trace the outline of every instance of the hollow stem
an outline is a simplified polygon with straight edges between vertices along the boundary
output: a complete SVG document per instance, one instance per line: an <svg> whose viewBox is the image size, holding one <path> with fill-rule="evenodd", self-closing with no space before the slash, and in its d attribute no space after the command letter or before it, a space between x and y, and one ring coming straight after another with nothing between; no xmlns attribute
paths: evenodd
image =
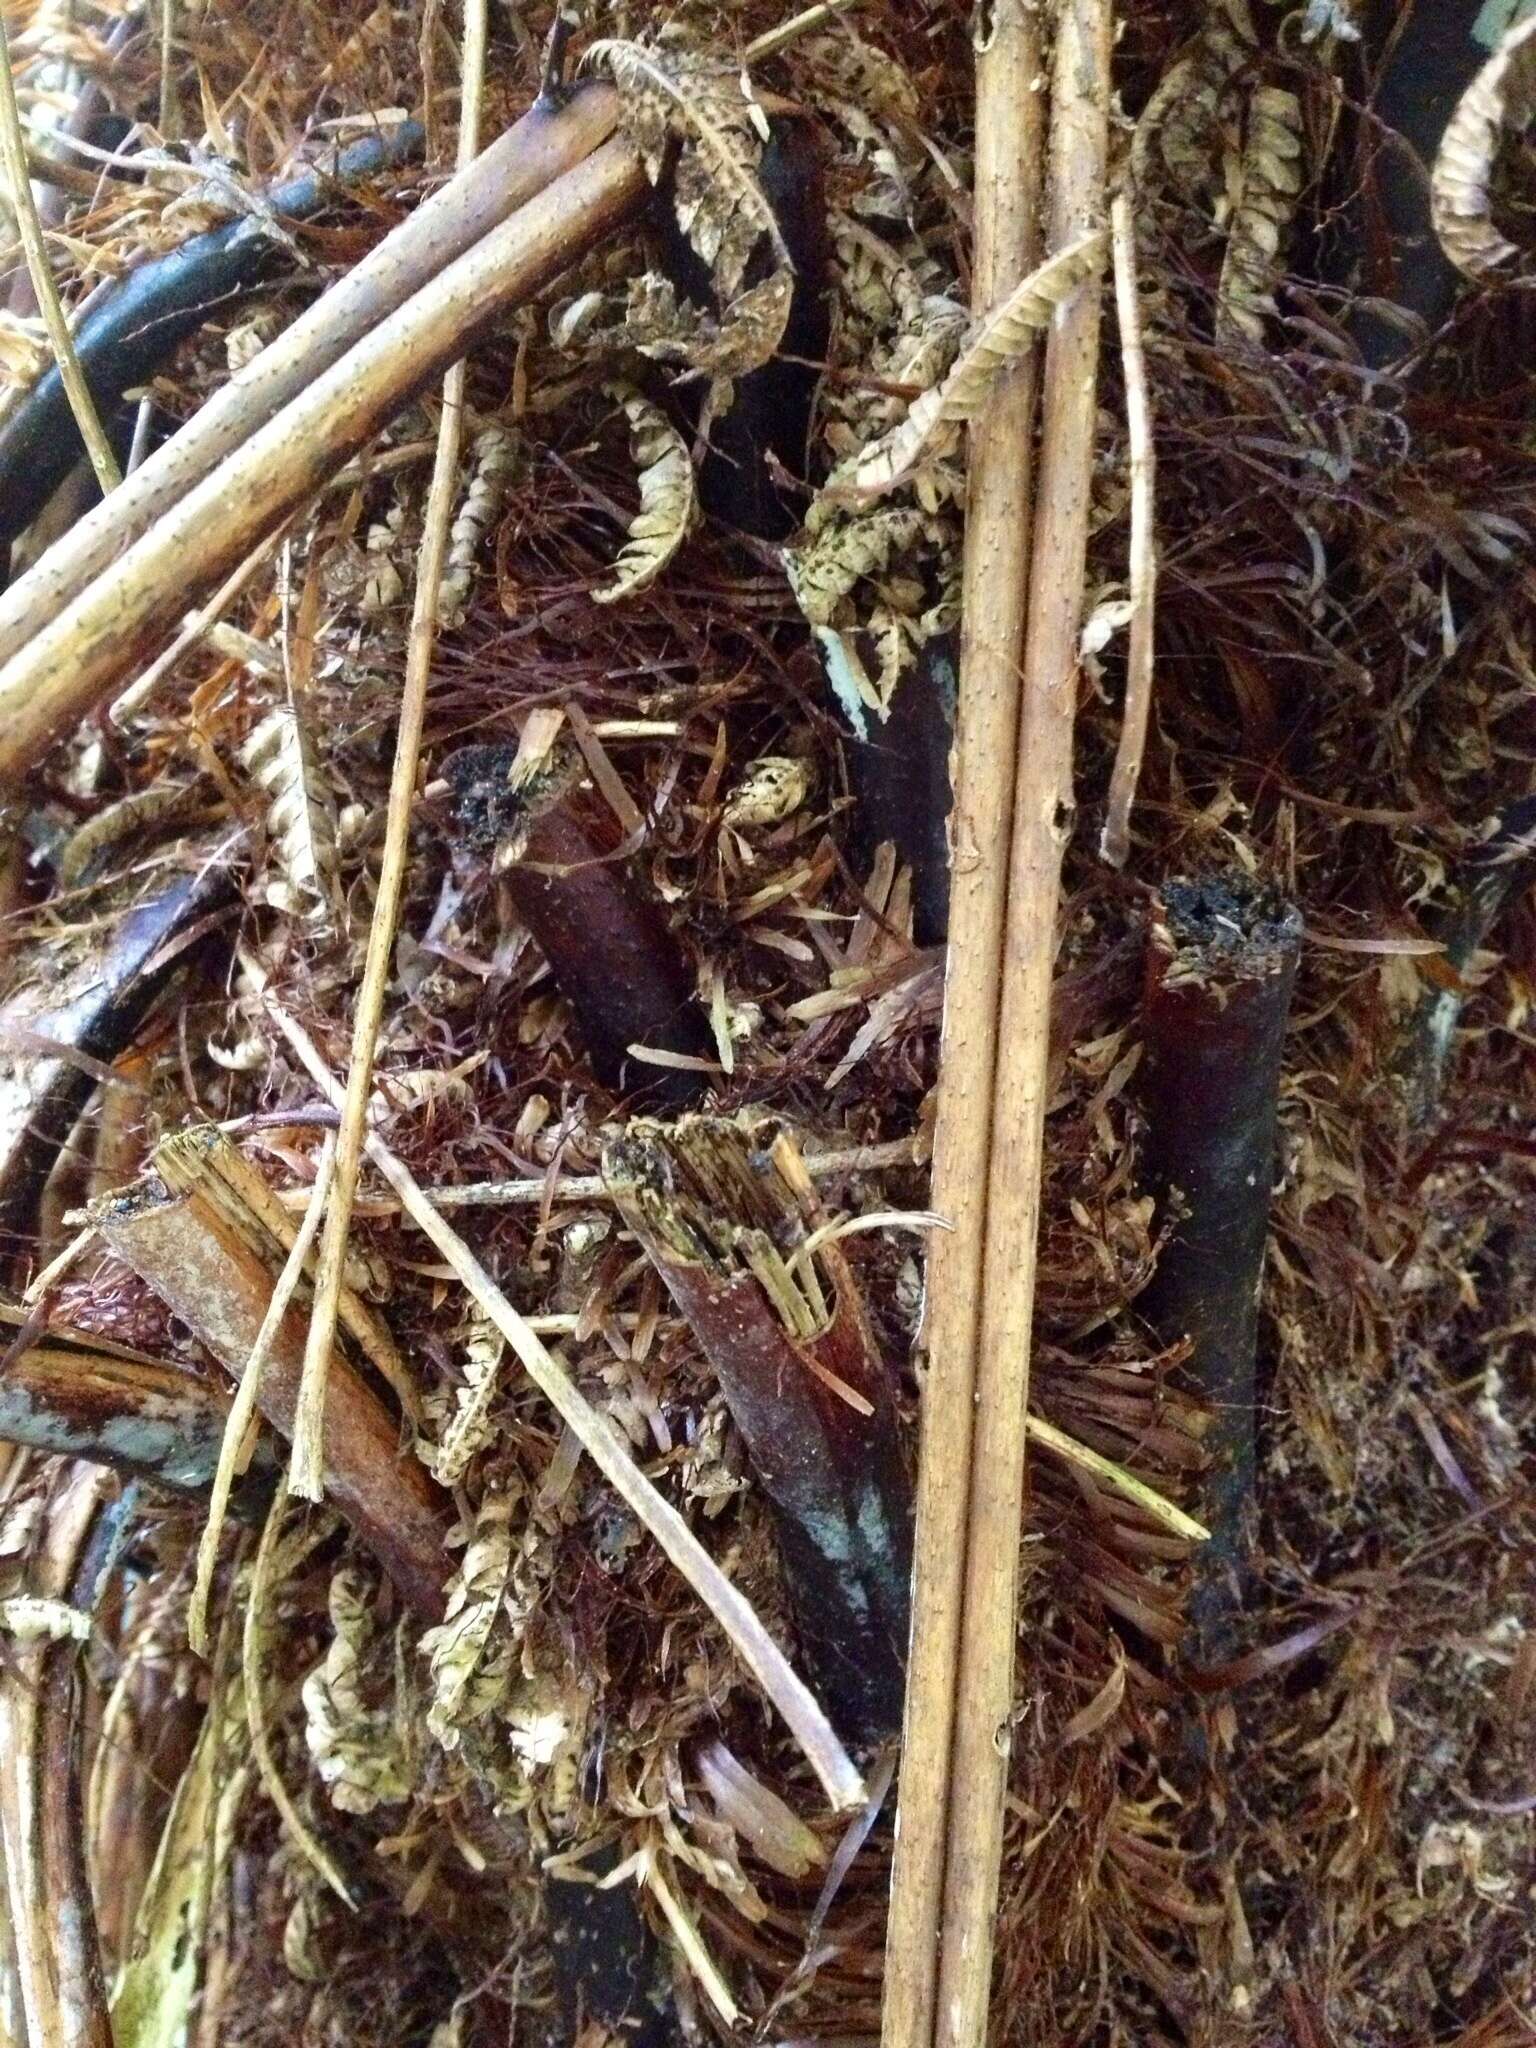
<svg viewBox="0 0 1536 2048"><path fill-rule="evenodd" d="M1188 1370L1213 1410L1206 1519L1212 1531L1191 1602L1192 1647L1198 1663L1218 1662L1230 1652L1245 1528L1254 1489L1255 1373L1259 1294L1276 1162L1279 1077L1286 1025L1301 943L1300 915L1279 893L1238 876L1168 883L1149 931L1143 1011L1145 1054L1140 1083L1147 1124L1141 1171L1169 1234L1141 1304L1164 1343L1189 1342Z"/></svg>

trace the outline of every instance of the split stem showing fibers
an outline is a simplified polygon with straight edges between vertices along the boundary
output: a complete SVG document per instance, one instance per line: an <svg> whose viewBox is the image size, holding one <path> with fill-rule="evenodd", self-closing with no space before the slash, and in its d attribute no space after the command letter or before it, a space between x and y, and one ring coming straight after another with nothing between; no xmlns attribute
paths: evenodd
<svg viewBox="0 0 1536 2048"><path fill-rule="evenodd" d="M774 1512L786 1583L814 1687L843 1739L866 1746L891 1737L900 1725L909 1612L911 1489L900 1446L894 1383L877 1347L853 1276L836 1242L814 1243L821 1215L799 1155L772 1127L690 1116L674 1126L639 1120L604 1151L603 1175L620 1213L647 1253L708 1357Z"/></svg>
<svg viewBox="0 0 1536 2048"><path fill-rule="evenodd" d="M265 1319L283 1249L275 1238L254 1250L252 1227L199 1186L174 1196L159 1182L96 1202L88 1213L104 1243L130 1266L236 1380L242 1375ZM433 1623L441 1619L446 1562L447 1502L416 1458L402 1452L398 1425L349 1361L337 1356L330 1369L324 1448L326 1489L332 1502L379 1559L416 1617ZM281 1436L291 1438L303 1361L305 1318L290 1310L271 1341L257 1396L259 1411Z"/></svg>
<svg viewBox="0 0 1536 2048"><path fill-rule="evenodd" d="M947 971L931 1201L953 1230L935 1235L928 1254L923 1340L925 1354L909 1664L882 2016L883 2048L933 2048L974 1413L974 1394L998 1024L998 963L1003 945L1013 784L1019 748L1020 660L1033 502L1033 429L1038 370L1031 350L1002 379L970 432L949 882ZM1041 62L1040 15L1026 0L994 0L988 38L977 59L973 311L991 312L1037 264L1044 96L1035 89Z"/></svg>
<svg viewBox="0 0 1536 2048"><path fill-rule="evenodd" d="M557 109L540 102L473 164L424 202L248 365L207 400L184 427L131 474L105 504L88 514L0 599L0 664L10 659L212 471L350 349L507 218L609 138L617 122L617 94L594 84Z"/></svg>
<svg viewBox="0 0 1536 2048"><path fill-rule="evenodd" d="M669 1068L638 1062L629 1053L634 1045L702 1061L714 1052L688 964L658 905L641 889L626 859L618 817L586 776L579 751L546 724L547 746L531 722L522 748L480 746L461 749L442 764L465 851L489 857L573 1011L596 1073L606 1087L639 1091L656 1106L679 1112L699 1100L708 1079L703 1068Z"/></svg>
<svg viewBox="0 0 1536 2048"><path fill-rule="evenodd" d="M640 160L626 139L613 137L448 265L204 476L56 616L54 612L0 670L0 786L16 782L74 722L111 694L126 668L266 535L316 491L419 391L470 350L495 321L559 275L638 208L648 187Z"/></svg>
<svg viewBox="0 0 1536 2048"><path fill-rule="evenodd" d="M28 2043L37 2048L113 2048L98 1935L86 1858L82 1776L83 1717L77 1696L80 1636L43 1630L32 1636L13 1635L0 1662L0 1840L15 1962ZM114 1498L118 1484L100 1468L60 1460L49 1471L41 1528L29 1564L23 1597L52 1605L62 1621L73 1611L85 1625L113 1556L125 1502Z"/></svg>
<svg viewBox="0 0 1536 2048"><path fill-rule="evenodd" d="M1017 1643L1016 1623L1030 1366L1049 1064L1050 1014L1062 861L1073 818L1072 752L1097 403L1101 283L1096 273L1057 312L1046 346L1036 504L1029 577L1017 782L1015 786L987 1195L962 1628L959 1646L935 2034L937 2048L977 2048L985 2040L1002 1847ZM1063 0L1057 11L1048 146L1048 255L1101 225L1106 199L1112 15L1110 0Z"/></svg>
<svg viewBox="0 0 1536 2048"><path fill-rule="evenodd" d="M1213 1410L1207 1514L1213 1537L1203 1552L1189 1609L1195 1662L1217 1664L1231 1654L1241 1563L1255 1475L1255 1367L1259 1295L1276 1161L1279 1069L1302 935L1300 915L1276 890L1237 876L1167 883L1149 931L1143 1011L1145 1054L1139 1082L1147 1120L1142 1172L1169 1235L1140 1305L1165 1343L1189 1342L1188 1371Z"/></svg>
<svg viewBox="0 0 1536 2048"><path fill-rule="evenodd" d="M399 1198L406 1214L434 1245L473 1300L499 1332L601 1472L698 1595L785 1722L837 1810L860 1806L866 1795L864 1780L818 1704L750 1605L705 1550L684 1520L638 1467L613 1423L586 1399L559 1358L549 1352L461 1238L435 1208L406 1167L376 1134L369 1134L368 1154ZM303 1028L275 1003L269 1005L275 1022L325 1096L338 1105L343 1091Z"/></svg>

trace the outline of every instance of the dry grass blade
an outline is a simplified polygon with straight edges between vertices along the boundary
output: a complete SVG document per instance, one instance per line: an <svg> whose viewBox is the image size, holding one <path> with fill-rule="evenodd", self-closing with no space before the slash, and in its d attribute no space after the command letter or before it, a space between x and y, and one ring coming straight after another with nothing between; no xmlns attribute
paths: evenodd
<svg viewBox="0 0 1536 2048"><path fill-rule="evenodd" d="M1001 376L1036 339L1075 290L1099 269L1106 244L1105 231L1094 227L1035 267L982 323L941 383L915 400L903 422L860 454L853 466L829 485L830 494L862 497L880 495L905 480L928 457L941 430L976 420Z"/></svg>
<svg viewBox="0 0 1536 2048"><path fill-rule="evenodd" d="M436 1211L409 1172L379 1137L368 1137L368 1154L398 1195L408 1216L429 1238L484 1314L497 1328L603 1474L707 1606L784 1719L834 1805L841 1810L858 1804L864 1796L863 1780L815 1700L739 1590L731 1584L677 1512L642 1473L608 1419L585 1399L563 1366L538 1339L459 1236ZM339 1103L343 1092L300 1025L274 1006L274 1019L314 1081L331 1101Z"/></svg>
<svg viewBox="0 0 1536 2048"><path fill-rule="evenodd" d="M1142 766L1153 692L1155 655L1156 540L1155 533L1155 457L1140 304L1133 207L1129 192L1118 192L1111 206L1111 230L1130 461L1130 615L1124 709L1101 840L1101 856L1113 866L1122 867L1130 852L1130 819Z"/></svg>
<svg viewBox="0 0 1536 2048"><path fill-rule="evenodd" d="M321 1498L325 1388L347 1258L348 1240L377 1045L403 893L429 679L439 620L441 589L452 529L465 406L465 374L461 362L447 372L435 460L425 511L378 885L355 1013L351 1053L331 1194L319 1252L314 1298L297 1413L289 1486L310 1500ZM487 0L466 0L458 168L463 173L478 152L487 31Z"/></svg>
<svg viewBox="0 0 1536 2048"><path fill-rule="evenodd" d="M1497 50L1463 93L1446 127L1433 168L1431 183L1432 221L1446 256L1465 274L1478 279L1509 263L1519 250L1493 223L1489 190L1494 164L1506 126L1527 120L1531 112L1536 52L1536 17L1511 26Z"/></svg>

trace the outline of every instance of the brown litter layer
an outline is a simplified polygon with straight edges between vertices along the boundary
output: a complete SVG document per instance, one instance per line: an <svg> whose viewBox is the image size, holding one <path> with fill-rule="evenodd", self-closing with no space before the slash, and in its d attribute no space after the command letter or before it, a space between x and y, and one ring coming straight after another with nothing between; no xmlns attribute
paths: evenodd
<svg viewBox="0 0 1536 2048"><path fill-rule="evenodd" d="M1321 230L1357 200L1361 57L1274 7L1126 9L1115 63L1133 158L1149 396L1157 442L1157 694L1124 868L1096 858L1120 721L1130 511L1117 333L1106 312L1075 791L1080 805L1064 880L1033 1378L1033 1412L1195 1512L1211 1418L1138 1298L1160 1255L1161 1223L1143 1175L1140 1023L1145 933L1177 876L1247 875L1299 909L1303 933L1278 1099L1279 1159L1255 1365L1257 1496L1237 1640L1224 1665L1192 1671L1183 1645L1191 1545L1107 1479L1032 1451L993 2031L998 2042L1508 2048L1523 2039L1535 1984L1531 1014L1536 920L1518 890L1453 960L1437 950L1478 872L1491 820L1531 793L1536 500L1520 294L1470 288L1449 327L1392 371L1368 372ZM676 363L595 345L571 302L661 267L667 239L653 222L591 257L475 351L455 613L431 677L406 895L380 1038L376 1127L424 1186L544 1180L543 1199L455 1211L488 1269L782 1643L796 1644L769 1503L705 1345L598 1188L604 1144L633 1114L707 1099L714 1113L772 1117L814 1170L819 1153L907 1144L879 1171L846 1168L815 1181L833 1223L924 1210L942 959L912 939L913 882L887 846L870 854L850 792L849 715L825 666L924 675L952 629L962 502L959 455L941 449L916 492L857 515L892 522L846 590L818 580L848 508L810 513L798 601L774 548L693 510L647 587L616 604L610 585L642 493L625 390L664 401L690 449L709 378L675 389ZM638 1989L636 2038L872 2042L878 2032L890 1809L887 1758L863 1754L870 1804L837 1815L711 1615L366 1167L347 1277L407 1362L425 1417L409 1458L449 1531L445 1618L424 1629L337 1501L292 1504L259 1562L254 1533L232 1519L214 1583L210 1659L185 1647L201 1510L145 1487L81 1656L84 1821L108 1984L148 1938L149 1971L124 1982L191 1999L190 2043L470 2048L514 2038L597 2048L612 1987L573 1967L566 1932L584 1879L605 1873L620 1901L604 1952ZM282 1193L312 1183L330 1114L273 1020L275 1004L342 1069L366 943L437 401L418 402L275 550L148 697L54 752L6 818L6 1011L95 959L126 906L195 874L235 829L238 908L209 904L46 1187L33 1230L3 1247L19 1286L70 1244L86 1201L123 1187L155 1144L200 1119L233 1123L244 1156ZM892 427L948 366L965 331L974 49L959 7L856 9L754 69L756 88L811 110L821 129L836 286L808 478ZM354 262L452 159L458 11L365 0L178 1L163 141L255 191L290 168L318 124L427 107L429 164L346 223L304 232L316 285ZM600 1045L582 1030L593 976L562 988L530 928L573 859L564 839L520 877L526 820L499 790L464 818L463 752L511 762L534 714L563 714L552 739L581 809L583 882L569 902L644 905L699 997L685 1030ZM96 1240L60 1268L45 1319L177 1365L224 1390L189 1318ZM208 225L208 207L176 197L178 173L72 200L58 275L68 303L139 252ZM913 1368L923 1240L898 1222L836 1238L905 1419L919 1390ZM117 8L6 6L26 111L68 84L39 54L101 72ZM297 284L229 321L217 317L155 382L170 414L186 415L307 299ZM60 1469L13 1450L1 1468L0 1601L71 1530L55 1517ZM494 9L485 134L532 101L550 8ZM1413 1122L1403 1064L1435 993L1456 997L1455 1034L1428 1123ZM784 15L766 2L668 14L666 48L738 50ZM122 111L158 124L162 82L156 35L143 32L112 60ZM205 1882L179 1898L154 1852L177 1814ZM57 1716L59 1644L0 1670L0 1694L46 1663ZM345 1336L347 1384L393 1399L367 1355ZM664 25L593 8L579 41ZM1497 199L1513 233L1523 168L1503 162ZM8 1080L58 1048L3 1047Z"/></svg>

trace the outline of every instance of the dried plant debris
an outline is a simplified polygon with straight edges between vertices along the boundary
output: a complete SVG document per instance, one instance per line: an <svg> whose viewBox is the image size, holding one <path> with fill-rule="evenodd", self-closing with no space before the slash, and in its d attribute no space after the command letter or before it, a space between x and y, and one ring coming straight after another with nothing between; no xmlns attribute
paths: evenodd
<svg viewBox="0 0 1536 2048"><path fill-rule="evenodd" d="M651 202L474 349L398 936L387 978L370 1119L645 1477L861 1752L868 1804L837 1816L714 1615L603 1472L373 1163L360 1179L325 1430L329 1503L274 1518L311 1283L299 1277L209 1569L206 1658L187 1646L209 1482L231 1397L311 1196L336 1113L279 1016L343 1072L373 905L437 412L415 399L225 587L221 616L145 651L152 684L40 755L0 814L1 1213L13 1287L0 1321L0 1652L0 1799L61 1821L7 1865L45 1904L0 1929L0 2022L27 2048L68 2038L18 1997L67 1980L121 2048L483 2048L878 2038L910 1456L921 1399L925 1176L939 1074L948 871L971 855L947 782L967 483L964 408L1007 355L970 316L974 45L955 9L837 9L749 57L793 8L570 9L579 92L654 175ZM1528 1901L1536 1579L1532 1093L1533 492L1521 251L1533 240L1522 38L1466 98L1435 182L1446 235L1485 268L1460 290L1431 230L1429 165L1453 102L1530 9L1219 4L1120 8L1116 56L1157 462L1155 679L1132 851L1118 872L1096 859L1123 703L1130 450L1116 328L1103 337L1074 787L1055 975L1019 1637L992 2033L1003 2044L1516 2048L1536 1974ZM277 0L173 8L169 41L80 0L6 13L23 117L61 168L43 197L55 278L77 326L248 195L413 118L451 155L463 14ZM265 246L264 301L191 305L176 349L114 362L164 422L191 421L434 186L402 164L275 240L260 209L234 226ZM486 141L530 107L554 9L544 0L488 46ZM42 372L25 280L2 249L0 353ZM85 93L145 146L104 160L52 130ZM1441 30L1457 37L1455 80L1414 57Z"/></svg>
<svg viewBox="0 0 1536 2048"><path fill-rule="evenodd" d="M1433 168L1431 192L1433 224L1447 258L1466 275L1480 279L1508 265L1520 250L1494 223L1491 192L1496 158L1506 134L1519 132L1530 120L1536 68L1536 23L1527 18L1510 26L1495 52L1466 89L1445 128Z"/></svg>

